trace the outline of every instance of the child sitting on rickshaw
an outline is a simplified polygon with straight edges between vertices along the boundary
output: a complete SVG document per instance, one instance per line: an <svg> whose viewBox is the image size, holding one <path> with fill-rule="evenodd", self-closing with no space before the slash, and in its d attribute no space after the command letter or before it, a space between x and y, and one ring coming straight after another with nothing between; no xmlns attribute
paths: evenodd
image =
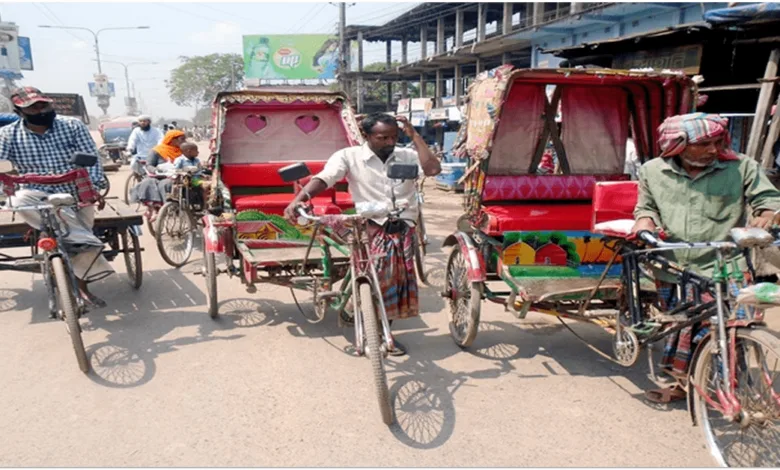
<svg viewBox="0 0 780 470"><path fill-rule="evenodd" d="M191 168L196 168L199 170L193 174L191 180L191 187L199 189L201 201L207 201L210 189L210 183L206 174L204 166L199 158L199 150L197 144L190 142L185 142L180 146L182 154L174 162L174 169L181 170Z"/></svg>

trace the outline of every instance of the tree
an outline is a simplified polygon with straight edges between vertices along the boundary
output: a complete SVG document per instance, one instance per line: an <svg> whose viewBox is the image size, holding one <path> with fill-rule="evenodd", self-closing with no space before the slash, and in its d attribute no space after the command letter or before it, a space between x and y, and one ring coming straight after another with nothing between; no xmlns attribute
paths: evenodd
<svg viewBox="0 0 780 470"><path fill-rule="evenodd" d="M194 106L199 108L210 104L218 92L234 89L239 89L243 81L243 57L239 54L224 54L216 53L211 55L190 57L184 56L180 57L181 65L172 71L170 78L166 83L171 100L179 106Z"/></svg>

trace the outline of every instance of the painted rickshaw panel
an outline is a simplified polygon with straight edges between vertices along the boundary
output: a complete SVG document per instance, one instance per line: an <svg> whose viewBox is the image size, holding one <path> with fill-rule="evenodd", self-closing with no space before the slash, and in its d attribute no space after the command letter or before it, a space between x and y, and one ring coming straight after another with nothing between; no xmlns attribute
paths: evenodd
<svg viewBox="0 0 780 470"><path fill-rule="evenodd" d="M629 121L634 129L636 150L642 161L658 156L657 129L666 116L694 111L697 90L693 81L681 74L594 69L536 70L502 66L480 74L470 88L465 120L457 139L455 154L468 159L465 190L464 208L474 230L495 242L481 245L486 272L499 277L502 266L521 283L535 284L542 278L563 286L571 279L593 279L594 284L604 271L613 254L601 235L593 233L592 197L595 182L627 181L630 176L623 174ZM557 156L564 174L547 175L531 172L540 161L548 139L563 153ZM618 277L621 271L619 257L608 271L607 277ZM553 119L545 119L545 113L558 114L561 133L552 128ZM558 143L547 131L559 135ZM633 218L627 210L623 217Z"/></svg>

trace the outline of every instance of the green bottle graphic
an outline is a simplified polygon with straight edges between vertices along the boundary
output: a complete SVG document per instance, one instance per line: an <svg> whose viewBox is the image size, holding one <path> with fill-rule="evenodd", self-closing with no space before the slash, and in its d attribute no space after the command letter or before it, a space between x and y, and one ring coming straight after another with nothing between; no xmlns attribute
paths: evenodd
<svg viewBox="0 0 780 470"><path fill-rule="evenodd" d="M269 73L272 69L270 63L271 61L269 43L268 38L262 37L264 38L260 38L259 43L254 47L251 60L252 62L252 76L259 79L269 78Z"/></svg>

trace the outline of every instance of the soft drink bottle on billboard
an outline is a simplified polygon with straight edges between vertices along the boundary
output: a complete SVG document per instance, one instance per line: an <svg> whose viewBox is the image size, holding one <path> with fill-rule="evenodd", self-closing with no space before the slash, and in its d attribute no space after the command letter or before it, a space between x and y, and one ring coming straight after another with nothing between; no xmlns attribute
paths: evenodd
<svg viewBox="0 0 780 470"><path fill-rule="evenodd" d="M277 78L277 75L271 62L271 52L268 38L263 37L259 39L258 44L253 48L251 56L250 77L262 79Z"/></svg>

